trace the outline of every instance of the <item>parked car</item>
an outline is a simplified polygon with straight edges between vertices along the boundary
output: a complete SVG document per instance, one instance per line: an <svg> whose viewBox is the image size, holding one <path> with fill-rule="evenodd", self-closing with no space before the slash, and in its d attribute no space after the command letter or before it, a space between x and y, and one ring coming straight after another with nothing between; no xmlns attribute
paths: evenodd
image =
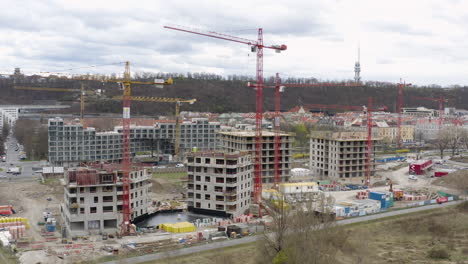
<svg viewBox="0 0 468 264"><path fill-rule="evenodd" d="M175 166L176 168L180 168L184 167L184 164L178 163L180 164L176 164Z"/></svg>
<svg viewBox="0 0 468 264"><path fill-rule="evenodd" d="M417 181L418 180L417 176L413 175L409 175L408 178L409 180L413 180Z"/></svg>

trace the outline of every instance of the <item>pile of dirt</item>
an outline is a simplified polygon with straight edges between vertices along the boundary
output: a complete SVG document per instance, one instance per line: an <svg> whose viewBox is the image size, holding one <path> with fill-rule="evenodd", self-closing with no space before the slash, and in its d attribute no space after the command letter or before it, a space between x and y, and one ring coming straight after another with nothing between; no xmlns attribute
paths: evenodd
<svg viewBox="0 0 468 264"><path fill-rule="evenodd" d="M37 251L28 251L23 253L19 258L21 264L35 264L39 263L44 264L61 264L66 262L62 259L58 258L57 256L47 255L45 251L41 250Z"/></svg>
<svg viewBox="0 0 468 264"><path fill-rule="evenodd" d="M459 170L459 171L452 173L451 173L433 181L433 184L435 185L456 189L461 190L463 189L468 190L468 170Z"/></svg>

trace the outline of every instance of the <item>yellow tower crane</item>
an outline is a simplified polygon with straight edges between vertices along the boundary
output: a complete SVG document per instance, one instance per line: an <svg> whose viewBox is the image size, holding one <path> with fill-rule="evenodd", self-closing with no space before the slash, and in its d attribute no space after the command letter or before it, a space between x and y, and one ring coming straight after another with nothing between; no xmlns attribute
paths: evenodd
<svg viewBox="0 0 468 264"><path fill-rule="evenodd" d="M132 96L129 98L133 101L154 102L158 102L175 103L176 107L175 109L176 127L174 152L177 157L179 156L180 152L180 139L181 135L180 122L180 108L181 104L186 103L192 104L196 102L198 100L196 99L190 99L174 98L156 97L136 96ZM117 97L113 97L113 99L118 100L123 100L123 96L115 96Z"/></svg>
<svg viewBox="0 0 468 264"><path fill-rule="evenodd" d="M38 87L18 86L14 86L14 89L21 90L26 90L43 91L64 92L80 92L80 121L83 126L85 126L84 117L85 96L85 95L96 94L96 91L91 91L85 90L85 85L81 83L81 88L79 89L54 88L46 87Z"/></svg>

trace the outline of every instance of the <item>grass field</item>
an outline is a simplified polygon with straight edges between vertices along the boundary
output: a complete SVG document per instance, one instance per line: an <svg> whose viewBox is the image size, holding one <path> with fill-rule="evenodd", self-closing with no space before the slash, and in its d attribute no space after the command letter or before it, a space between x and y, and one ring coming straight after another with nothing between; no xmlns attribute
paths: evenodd
<svg viewBox="0 0 468 264"><path fill-rule="evenodd" d="M187 173L185 172L178 172L176 173L153 173L152 177L155 179L164 179L175 180L179 180L183 178L187 177Z"/></svg>
<svg viewBox="0 0 468 264"><path fill-rule="evenodd" d="M436 263L440 264L451 263L468 263L468 204L464 203L464 207L450 208L420 212L403 216L399 216L349 225L344 228L348 239L344 246L338 249L337 263L400 263L404 264L421 263ZM220 250L207 251L191 255L171 258L145 263L150 264L180 263L207 264L223 263L232 264L257 264L256 243L251 243L232 247L224 248Z"/></svg>

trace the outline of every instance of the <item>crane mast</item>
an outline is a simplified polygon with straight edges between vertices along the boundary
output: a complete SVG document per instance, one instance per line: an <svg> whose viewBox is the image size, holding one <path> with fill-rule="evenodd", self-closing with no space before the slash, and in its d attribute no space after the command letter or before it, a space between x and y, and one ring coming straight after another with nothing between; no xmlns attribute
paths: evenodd
<svg viewBox="0 0 468 264"><path fill-rule="evenodd" d="M254 52L255 50L257 54L256 77L257 86L256 89L256 116L255 139L255 154L254 161L255 159L254 172L254 188L253 197L254 203L259 204L261 203L262 175L262 130L263 108L263 48L273 49L277 52L285 51L287 48L286 44L266 46L263 43L263 28L258 28L257 41L250 40L227 35L211 31L207 32L203 32L199 30L189 29L180 27L164 26L165 28L190 33L215 38L240 43L249 45Z"/></svg>

